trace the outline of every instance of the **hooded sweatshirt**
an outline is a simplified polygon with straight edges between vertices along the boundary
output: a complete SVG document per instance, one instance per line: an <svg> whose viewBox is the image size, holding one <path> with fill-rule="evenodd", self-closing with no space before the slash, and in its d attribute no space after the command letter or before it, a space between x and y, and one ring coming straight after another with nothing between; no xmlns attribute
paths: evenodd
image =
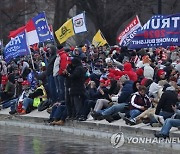
<svg viewBox="0 0 180 154"><path fill-rule="evenodd" d="M53 75L53 70L54 64L56 57L56 47L53 45L50 46L51 51L51 55L48 62L47 71L47 76Z"/></svg>
<svg viewBox="0 0 180 154"><path fill-rule="evenodd" d="M135 81L137 81L137 74L133 71L131 63L125 63L124 65L124 69L123 73L128 75L130 79L130 80Z"/></svg>

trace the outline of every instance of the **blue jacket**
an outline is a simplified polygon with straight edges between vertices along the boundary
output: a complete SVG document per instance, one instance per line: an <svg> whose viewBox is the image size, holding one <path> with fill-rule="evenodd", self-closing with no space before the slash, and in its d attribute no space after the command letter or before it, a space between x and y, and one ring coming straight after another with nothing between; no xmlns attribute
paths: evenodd
<svg viewBox="0 0 180 154"><path fill-rule="evenodd" d="M122 88L120 96L118 98L118 103L129 103L130 101L130 97L133 92L133 81L129 80L130 81L126 81L124 84L123 88Z"/></svg>

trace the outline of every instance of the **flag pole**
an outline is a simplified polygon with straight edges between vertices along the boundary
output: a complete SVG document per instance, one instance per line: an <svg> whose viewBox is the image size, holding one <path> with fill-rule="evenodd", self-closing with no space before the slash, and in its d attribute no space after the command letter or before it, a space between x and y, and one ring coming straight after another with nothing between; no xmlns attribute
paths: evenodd
<svg viewBox="0 0 180 154"><path fill-rule="evenodd" d="M30 46L27 42L26 29L25 32L26 42L30 55L33 68L34 69L35 69L34 64L34 63L31 50L30 47Z"/></svg>
<svg viewBox="0 0 180 154"><path fill-rule="evenodd" d="M33 68L33 70L35 70L33 56L32 58L32 53L30 47L28 46L29 51L30 53L31 61Z"/></svg>

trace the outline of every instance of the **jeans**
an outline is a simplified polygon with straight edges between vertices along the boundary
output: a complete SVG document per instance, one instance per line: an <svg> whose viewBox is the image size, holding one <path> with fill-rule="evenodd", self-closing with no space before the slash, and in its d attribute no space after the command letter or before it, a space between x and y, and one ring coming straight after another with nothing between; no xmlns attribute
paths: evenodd
<svg viewBox="0 0 180 154"><path fill-rule="evenodd" d="M65 78L63 76L59 75L57 77L59 88L59 97L60 101L64 101L65 99Z"/></svg>
<svg viewBox="0 0 180 154"><path fill-rule="evenodd" d="M48 87L49 91L48 89L50 98L51 99L54 104L57 100L57 94L55 86L56 87L55 85L54 78L51 74L49 77L48 75Z"/></svg>
<svg viewBox="0 0 180 154"><path fill-rule="evenodd" d="M171 118L174 113L172 113L164 111L160 111L159 115L162 116L163 116L163 117L166 121L167 118Z"/></svg>
<svg viewBox="0 0 180 154"><path fill-rule="evenodd" d="M114 114L118 112L123 112L121 113L125 112L125 108L129 106L128 105L127 103L122 103L114 105L109 108L104 110L101 114L104 115L110 115Z"/></svg>
<svg viewBox="0 0 180 154"><path fill-rule="evenodd" d="M13 99L3 103L2 106L3 109L7 108L11 106L14 106L18 99L19 98L14 98L16 99Z"/></svg>
<svg viewBox="0 0 180 154"><path fill-rule="evenodd" d="M58 75L56 76L54 76L55 87L56 87L57 98L58 102L60 100L59 97L60 93L59 86L60 88L58 80Z"/></svg>
<svg viewBox="0 0 180 154"><path fill-rule="evenodd" d="M130 110L130 119L132 119L136 117L142 113L143 112L137 109L132 109L134 110Z"/></svg>
<svg viewBox="0 0 180 154"><path fill-rule="evenodd" d="M64 122L67 116L67 110L66 105L56 105L52 107L52 111L50 117L50 119L59 120L63 120Z"/></svg>
<svg viewBox="0 0 180 154"><path fill-rule="evenodd" d="M166 119L164 124L161 130L161 134L165 135L169 135L169 132L172 127L180 127L180 119L173 119L170 118Z"/></svg>
<svg viewBox="0 0 180 154"><path fill-rule="evenodd" d="M33 99L29 98L25 98L23 101L23 109L26 110L27 110L28 107L33 106Z"/></svg>

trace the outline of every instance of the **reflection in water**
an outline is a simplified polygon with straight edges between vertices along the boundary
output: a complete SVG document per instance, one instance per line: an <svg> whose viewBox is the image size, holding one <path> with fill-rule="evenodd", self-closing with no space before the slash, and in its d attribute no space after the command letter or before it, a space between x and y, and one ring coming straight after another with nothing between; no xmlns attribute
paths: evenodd
<svg viewBox="0 0 180 154"><path fill-rule="evenodd" d="M117 154L121 153L122 154L142 154L146 153L148 154L155 153L159 153L158 149L145 149L141 147L137 146L135 147L131 145L124 145L120 148L116 149L111 146L110 142L98 139L94 139L86 137L85 138L74 136L70 134L66 134L61 132L55 132L48 130L33 129L25 128L3 126L0 126L0 154L92 154L96 153L109 154L113 153ZM165 151L169 154L174 152L170 152Z"/></svg>

